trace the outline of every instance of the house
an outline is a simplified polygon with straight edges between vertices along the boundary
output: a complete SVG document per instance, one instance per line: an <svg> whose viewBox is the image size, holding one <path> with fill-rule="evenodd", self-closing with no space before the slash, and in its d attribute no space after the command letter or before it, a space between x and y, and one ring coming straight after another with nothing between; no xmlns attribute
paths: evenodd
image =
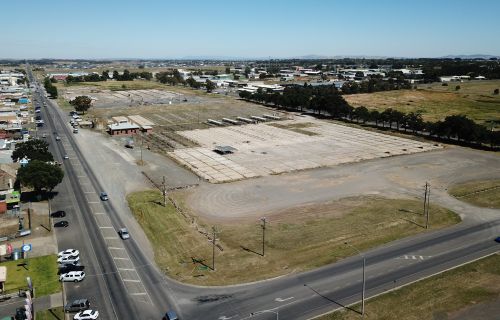
<svg viewBox="0 0 500 320"><path fill-rule="evenodd" d="M0 167L0 214L6 213L8 209L12 209L14 206L17 206L20 200L20 193L14 190L14 183L16 178L17 170L20 164L14 163L12 164L1 164Z"/></svg>
<svg viewBox="0 0 500 320"><path fill-rule="evenodd" d="M140 128L139 126L130 122L129 122L128 118L127 118L123 116L119 116L117 117L113 117L112 120L111 124L108 125L108 133L111 135L120 135L137 134Z"/></svg>
<svg viewBox="0 0 500 320"><path fill-rule="evenodd" d="M139 115L132 115L127 117L130 122L139 126L141 131L142 132L147 134L151 133L155 124L149 120Z"/></svg>

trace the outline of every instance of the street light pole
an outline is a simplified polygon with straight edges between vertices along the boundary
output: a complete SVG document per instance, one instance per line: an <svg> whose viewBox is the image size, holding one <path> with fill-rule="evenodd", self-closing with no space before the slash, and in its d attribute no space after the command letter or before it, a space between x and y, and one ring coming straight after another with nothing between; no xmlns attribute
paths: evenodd
<svg viewBox="0 0 500 320"><path fill-rule="evenodd" d="M363 258L362 277L362 307L361 312L362 318L364 318L365 310L365 299L366 279L366 271L365 273L366 265L366 259L364 255L355 247L347 242L344 243L349 246L353 249Z"/></svg>
<svg viewBox="0 0 500 320"><path fill-rule="evenodd" d="M262 223L261 228L262 226L262 256L266 255L265 254L265 237L266 223L266 219L267 218L263 217L260 219Z"/></svg>

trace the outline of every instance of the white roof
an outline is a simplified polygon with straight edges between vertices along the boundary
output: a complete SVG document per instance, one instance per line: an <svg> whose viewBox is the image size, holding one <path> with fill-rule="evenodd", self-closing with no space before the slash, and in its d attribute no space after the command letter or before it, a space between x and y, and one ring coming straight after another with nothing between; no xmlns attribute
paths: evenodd
<svg viewBox="0 0 500 320"><path fill-rule="evenodd" d="M110 125L108 125L108 128L112 130L117 130L134 129L139 129L139 126L136 125L131 123L126 122L122 122L120 123L114 123Z"/></svg>

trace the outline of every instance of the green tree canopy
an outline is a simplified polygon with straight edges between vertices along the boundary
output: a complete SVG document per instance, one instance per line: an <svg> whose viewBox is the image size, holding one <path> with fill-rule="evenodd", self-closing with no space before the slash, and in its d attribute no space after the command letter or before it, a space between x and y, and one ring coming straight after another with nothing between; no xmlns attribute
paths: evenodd
<svg viewBox="0 0 500 320"><path fill-rule="evenodd" d="M209 80L207 80L206 83L206 89L208 93L209 91L209 93L213 91L216 87L215 83Z"/></svg>
<svg viewBox="0 0 500 320"><path fill-rule="evenodd" d="M49 152L48 147L48 143L42 140L38 139L33 139L25 142L18 143L15 145L15 149L11 155L12 159L16 162L21 159L25 157L31 160L37 160L46 162L53 161L53 155Z"/></svg>
<svg viewBox="0 0 500 320"><path fill-rule="evenodd" d="M37 160L33 160L28 163L28 165L19 169L17 173L17 180L24 186L28 186L33 188L36 192L40 192L43 188L51 192L58 184L62 182L64 176L64 172L62 170L59 166L47 163L42 161Z"/></svg>
<svg viewBox="0 0 500 320"><path fill-rule="evenodd" d="M92 101L90 97L86 96L78 96L76 97L70 101L70 104L74 106L76 111L85 113L90 107Z"/></svg>

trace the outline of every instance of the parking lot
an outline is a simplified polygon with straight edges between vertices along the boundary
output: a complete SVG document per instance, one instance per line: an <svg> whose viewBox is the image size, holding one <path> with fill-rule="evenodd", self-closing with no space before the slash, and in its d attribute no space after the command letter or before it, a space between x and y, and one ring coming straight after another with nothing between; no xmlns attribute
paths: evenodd
<svg viewBox="0 0 500 320"><path fill-rule="evenodd" d="M440 145L422 142L355 128L314 119L301 117L293 120L279 121L279 128L273 125L277 123L263 123L184 131L177 131L178 134L197 143L201 147L179 149L169 153L169 155L207 181L214 183L226 182L299 170L330 166L398 155L422 152L442 148ZM221 155L212 150L217 146L230 146L237 150L232 154ZM300 124L305 128L300 131L294 130Z"/></svg>

